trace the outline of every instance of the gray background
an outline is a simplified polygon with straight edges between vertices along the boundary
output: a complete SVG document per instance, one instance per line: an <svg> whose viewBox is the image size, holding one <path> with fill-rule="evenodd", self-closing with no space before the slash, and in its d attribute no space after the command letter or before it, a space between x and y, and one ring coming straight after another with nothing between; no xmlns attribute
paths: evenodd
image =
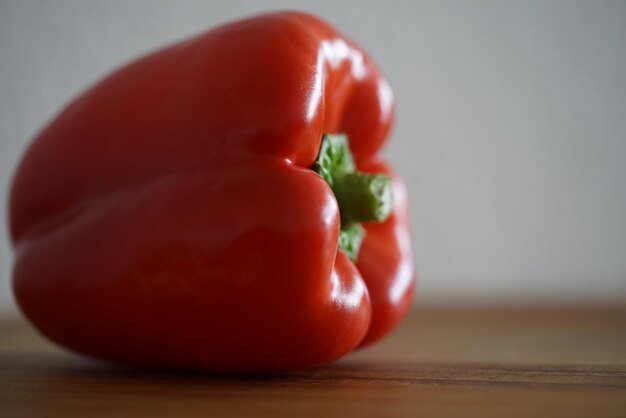
<svg viewBox="0 0 626 418"><path fill-rule="evenodd" d="M0 9L0 217L0 310L14 310L10 289L11 251L7 236L6 199L12 174L30 138L74 95L118 65L151 48L195 33L227 20L243 17L260 11L284 8L310 10L333 23L367 49L389 78L397 96L397 124L385 153L407 180L411 195L415 252L418 262L420 303L459 301L496 303L598 301L626 301L626 137L626 2L590 1L461 1L457 2L383 1L342 2L334 1L220 1L140 1L1 1Z"/></svg>

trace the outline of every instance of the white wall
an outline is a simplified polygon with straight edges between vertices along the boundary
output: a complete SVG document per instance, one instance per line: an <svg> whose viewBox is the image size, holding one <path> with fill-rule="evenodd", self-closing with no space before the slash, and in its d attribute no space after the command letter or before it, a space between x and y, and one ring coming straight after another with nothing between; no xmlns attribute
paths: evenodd
<svg viewBox="0 0 626 418"><path fill-rule="evenodd" d="M323 16L363 45L381 66L395 88L398 106L397 125L386 153L407 179L411 194L415 251L419 265L419 293L422 302L461 300L477 301L626 300L626 89L626 2L576 1L415 2L259 1L143 1L0 1L0 193L2 197L0 235L0 311L13 309L9 282L11 257L6 224L6 198L12 173L29 139L74 95L113 68L147 49L198 32L221 22L265 10L285 8L309 10Z"/></svg>

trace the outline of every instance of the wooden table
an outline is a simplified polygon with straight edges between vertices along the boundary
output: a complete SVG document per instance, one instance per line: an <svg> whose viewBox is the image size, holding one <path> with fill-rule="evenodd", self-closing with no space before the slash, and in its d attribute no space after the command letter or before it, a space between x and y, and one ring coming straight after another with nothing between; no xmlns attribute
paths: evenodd
<svg viewBox="0 0 626 418"><path fill-rule="evenodd" d="M75 417L245 416L292 417L445 417L541 417L545 416L582 417L626 417L626 306L612 308L512 309L449 309L417 308L394 335L379 345L356 353L332 365L317 369L268 378L234 378L128 369L104 364L71 355L47 343L20 319L0 319L0 417Z"/></svg>

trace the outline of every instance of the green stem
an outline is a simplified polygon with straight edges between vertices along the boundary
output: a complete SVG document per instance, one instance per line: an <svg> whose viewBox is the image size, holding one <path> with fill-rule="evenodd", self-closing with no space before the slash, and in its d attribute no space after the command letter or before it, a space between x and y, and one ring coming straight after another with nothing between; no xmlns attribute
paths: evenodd
<svg viewBox="0 0 626 418"><path fill-rule="evenodd" d="M354 223L373 222L380 222L386 219L390 214L392 207L391 182L390 177L379 174L370 174L359 172L352 173L339 173L335 175L332 188L334 192L340 208L342 224L350 225Z"/></svg>
<svg viewBox="0 0 626 418"><path fill-rule="evenodd" d="M347 137L343 135L324 134L320 152L313 169L323 177L334 192L340 210L341 222L340 236L338 245L353 261L357 260L359 249L365 233L360 223L369 222L382 222L388 218L392 210L392 185L390 177L382 174L371 174L358 171L349 148Z"/></svg>

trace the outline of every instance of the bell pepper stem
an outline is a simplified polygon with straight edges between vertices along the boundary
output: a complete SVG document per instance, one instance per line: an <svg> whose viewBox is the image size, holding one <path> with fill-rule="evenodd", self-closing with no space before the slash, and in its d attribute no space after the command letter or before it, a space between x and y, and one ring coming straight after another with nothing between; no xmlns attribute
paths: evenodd
<svg viewBox="0 0 626 418"><path fill-rule="evenodd" d="M380 222L384 220L389 216L392 206L391 183L390 178L385 175L354 172L352 173L341 173L336 175L334 179L334 183L332 187L339 205L342 220L342 224L350 225L354 223L373 222Z"/></svg>
<svg viewBox="0 0 626 418"><path fill-rule="evenodd" d="M332 189L338 203L341 219L341 227L338 245L353 261L357 260L359 250L365 234L361 224L367 222L381 222L387 219L391 213L393 201L392 192L392 183L389 176L382 174L372 174L358 171L348 145L348 138L344 135L338 135L324 134L319 155L313 167L316 172L322 176Z"/></svg>

